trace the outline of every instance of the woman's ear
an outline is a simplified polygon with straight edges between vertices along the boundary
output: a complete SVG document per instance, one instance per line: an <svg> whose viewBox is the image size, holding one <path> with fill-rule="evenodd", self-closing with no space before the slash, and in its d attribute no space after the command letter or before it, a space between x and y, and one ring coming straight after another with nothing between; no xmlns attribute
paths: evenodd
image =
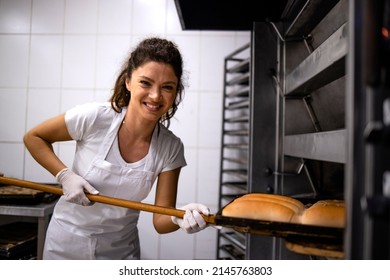
<svg viewBox="0 0 390 280"><path fill-rule="evenodd" d="M125 82L127 90L130 92L131 80L127 77L126 76Z"/></svg>

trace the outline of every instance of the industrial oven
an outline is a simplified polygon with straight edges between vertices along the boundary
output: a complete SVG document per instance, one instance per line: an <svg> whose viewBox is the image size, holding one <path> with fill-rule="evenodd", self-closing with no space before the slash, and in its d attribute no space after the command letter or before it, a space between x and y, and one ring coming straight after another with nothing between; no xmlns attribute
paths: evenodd
<svg viewBox="0 0 390 280"><path fill-rule="evenodd" d="M270 193L293 197L309 205L321 199L333 199L344 200L346 207L346 225L341 234L332 232L333 241L317 239L309 242L306 238L290 240L281 232L294 230L290 228L278 228L268 224L269 234L240 234L227 230L219 232L217 258L260 259L315 259L330 258L326 251L333 250L341 254L334 255L341 259L388 259L390 255L390 229L389 206L390 195L389 128L390 111L389 66L389 33L390 1L307 0L285 1L282 14L276 20L269 18L253 22L250 44L226 57L225 65L224 104L221 152L220 205L221 209L236 195L244 193ZM240 226L252 229L259 226L243 220ZM238 56L248 48L250 53L247 58ZM234 180L229 174L236 172L242 178ZM242 186L239 192L231 191L238 186ZM238 120L235 128L227 127ZM315 229L304 229L314 233ZM319 253L317 249L326 249ZM232 224L239 222L233 219ZM234 70L237 75L232 77Z"/></svg>

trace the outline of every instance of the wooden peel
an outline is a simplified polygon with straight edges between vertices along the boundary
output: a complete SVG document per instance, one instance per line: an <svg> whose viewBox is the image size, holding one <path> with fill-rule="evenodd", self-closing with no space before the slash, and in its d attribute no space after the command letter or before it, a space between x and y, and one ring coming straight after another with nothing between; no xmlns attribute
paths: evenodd
<svg viewBox="0 0 390 280"><path fill-rule="evenodd" d="M134 201L116 198L100 195L86 194L86 195L90 201L102 203L137 210L160 214L178 217L179 218L183 218L185 211L178 209L165 207ZM6 184L11 185L38 190L59 195L63 195L62 188L23 180L0 176L0 184ZM215 216L213 215L208 216L202 215L205 221L210 224L215 224Z"/></svg>

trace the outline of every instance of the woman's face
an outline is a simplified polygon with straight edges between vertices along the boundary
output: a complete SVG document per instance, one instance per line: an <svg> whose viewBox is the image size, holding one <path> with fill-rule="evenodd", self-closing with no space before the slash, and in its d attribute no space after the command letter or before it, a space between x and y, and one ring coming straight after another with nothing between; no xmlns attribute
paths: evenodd
<svg viewBox="0 0 390 280"><path fill-rule="evenodd" d="M178 82L178 80L171 66L167 64L150 61L144 64L133 71L131 78L126 80L126 86L132 95L128 106L128 110L132 110L139 116L151 121L158 121L171 107L176 97Z"/></svg>

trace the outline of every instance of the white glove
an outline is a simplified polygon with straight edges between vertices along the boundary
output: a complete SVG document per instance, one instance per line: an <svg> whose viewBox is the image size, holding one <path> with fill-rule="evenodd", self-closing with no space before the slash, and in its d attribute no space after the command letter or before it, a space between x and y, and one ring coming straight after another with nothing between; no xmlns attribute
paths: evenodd
<svg viewBox="0 0 390 280"><path fill-rule="evenodd" d="M204 205L196 203L191 203L186 205L178 209L185 210L185 213L182 219L177 217L171 216L171 219L174 224L176 224L187 233L191 234L202 230L207 227L207 223L203 218L200 213L207 216L211 213L208 207Z"/></svg>
<svg viewBox="0 0 390 280"><path fill-rule="evenodd" d="M57 181L62 184L63 191L64 195L66 201L82 205L87 206L94 204L86 197L85 192L92 194L99 194L99 192L88 183L85 179L78 175L68 168L65 168L59 172L56 176Z"/></svg>

